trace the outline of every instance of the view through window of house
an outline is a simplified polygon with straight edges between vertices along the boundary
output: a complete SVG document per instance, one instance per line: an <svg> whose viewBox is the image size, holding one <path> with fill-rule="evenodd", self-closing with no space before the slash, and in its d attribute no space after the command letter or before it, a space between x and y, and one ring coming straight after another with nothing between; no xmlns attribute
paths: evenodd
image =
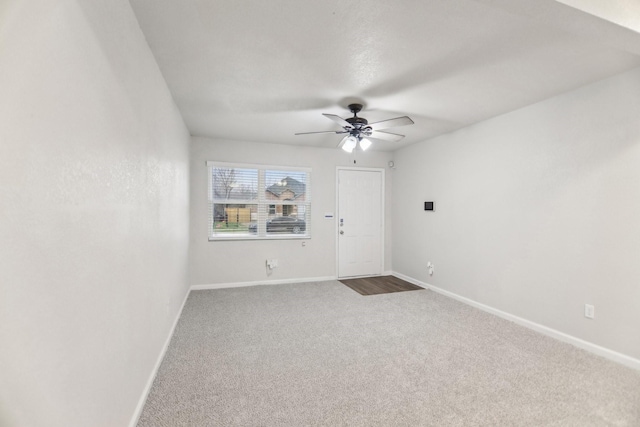
<svg viewBox="0 0 640 427"><path fill-rule="evenodd" d="M249 165L240 165L216 162L208 162L209 180L209 240L238 239L310 238L310 169Z"/></svg>

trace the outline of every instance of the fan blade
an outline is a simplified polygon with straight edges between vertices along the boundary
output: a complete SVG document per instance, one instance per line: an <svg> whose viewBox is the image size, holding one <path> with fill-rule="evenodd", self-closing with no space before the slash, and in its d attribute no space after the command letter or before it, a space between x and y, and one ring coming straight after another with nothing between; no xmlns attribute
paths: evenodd
<svg viewBox="0 0 640 427"><path fill-rule="evenodd" d="M336 115L323 113L324 116L337 123L341 126L345 128L353 128L353 126L348 122L340 117Z"/></svg>
<svg viewBox="0 0 640 427"><path fill-rule="evenodd" d="M413 120L407 116L404 116L372 123L369 124L368 127L375 131L388 128L409 125L414 124Z"/></svg>
<svg viewBox="0 0 640 427"><path fill-rule="evenodd" d="M342 131L326 131L312 132L296 133L293 135L298 135L317 134L324 134L328 133L335 134L343 134L349 132L344 130Z"/></svg>
<svg viewBox="0 0 640 427"><path fill-rule="evenodd" d="M365 136L365 138L380 140L382 141L397 142L404 138L406 136L402 135L380 131L373 131L370 136Z"/></svg>

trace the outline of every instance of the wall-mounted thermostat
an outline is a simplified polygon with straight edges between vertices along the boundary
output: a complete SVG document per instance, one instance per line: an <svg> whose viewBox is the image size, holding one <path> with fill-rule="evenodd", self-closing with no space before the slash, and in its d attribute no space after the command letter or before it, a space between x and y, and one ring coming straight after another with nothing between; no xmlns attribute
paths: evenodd
<svg viewBox="0 0 640 427"><path fill-rule="evenodd" d="M424 210L427 211L434 211L434 202L424 202Z"/></svg>

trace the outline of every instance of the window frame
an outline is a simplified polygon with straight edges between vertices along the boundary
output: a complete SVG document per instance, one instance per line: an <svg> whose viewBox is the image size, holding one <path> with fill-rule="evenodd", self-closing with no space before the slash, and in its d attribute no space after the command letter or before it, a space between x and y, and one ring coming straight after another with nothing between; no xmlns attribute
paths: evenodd
<svg viewBox="0 0 640 427"><path fill-rule="evenodd" d="M282 240L311 239L311 182L312 168L243 163L212 161L207 161L208 201L208 241L271 240ZM258 178L257 189L257 200L243 200L219 199L214 196L214 168L257 170ZM220 234L215 234L214 229L215 204L234 204L257 205L257 232ZM266 193L267 172L293 172L297 174L305 173L305 194L304 201L300 202L295 200L278 200L268 199ZM299 234L289 233L267 233L267 227L266 223L272 216L272 205L278 211L278 206L282 206L281 211L292 209L284 206L302 206L304 211L305 231Z"/></svg>

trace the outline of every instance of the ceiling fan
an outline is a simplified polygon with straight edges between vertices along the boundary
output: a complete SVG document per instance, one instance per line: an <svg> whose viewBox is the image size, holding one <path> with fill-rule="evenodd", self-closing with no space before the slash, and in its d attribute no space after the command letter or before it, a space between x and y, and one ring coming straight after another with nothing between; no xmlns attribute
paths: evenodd
<svg viewBox="0 0 640 427"><path fill-rule="evenodd" d="M338 146L350 153L358 146L364 151L371 145L371 140L377 140L395 142L400 141L404 135L381 131L383 129L414 124L413 120L406 116L399 117L376 122L370 123L364 118L356 116L362 110L363 104L354 104L348 105L349 110L353 113L353 117L344 119L336 115L323 113L324 116L337 123L342 126L342 130L338 131L328 131L297 133L294 135L318 134L325 133L346 134Z"/></svg>

